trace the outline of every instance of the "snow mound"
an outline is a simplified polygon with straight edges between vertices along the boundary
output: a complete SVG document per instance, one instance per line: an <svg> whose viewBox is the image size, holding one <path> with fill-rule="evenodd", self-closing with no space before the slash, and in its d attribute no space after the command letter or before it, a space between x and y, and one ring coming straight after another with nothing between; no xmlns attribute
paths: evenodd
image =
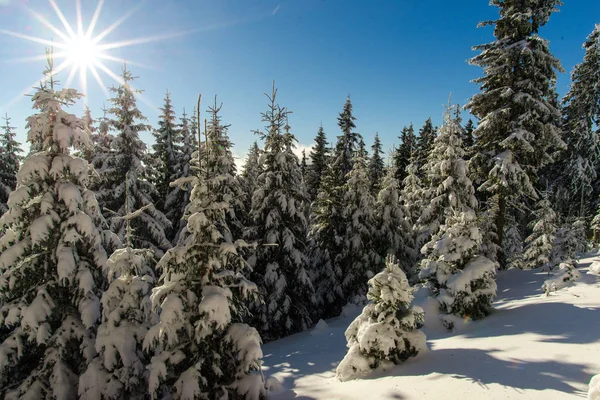
<svg viewBox="0 0 600 400"><path fill-rule="evenodd" d="M574 261L566 261L568 262L561 263L557 272L553 278L546 280L542 286L542 290L548 295L553 291L557 291L563 288L569 286L573 282L579 279L581 276L578 270L576 269L577 265Z"/></svg>
<svg viewBox="0 0 600 400"><path fill-rule="evenodd" d="M588 396L588 400L600 400L600 374L593 376L589 384Z"/></svg>
<svg viewBox="0 0 600 400"><path fill-rule="evenodd" d="M600 260L598 259L597 259L593 261L589 268L588 274L591 274L600 275Z"/></svg>
<svg viewBox="0 0 600 400"><path fill-rule="evenodd" d="M313 336L316 335L321 334L328 330L328 325L323 319L319 319L318 323L317 323L313 329L310 334Z"/></svg>
<svg viewBox="0 0 600 400"><path fill-rule="evenodd" d="M269 393L277 393L283 391L283 387L281 382L277 377L271 376L266 379L265 384L266 388Z"/></svg>

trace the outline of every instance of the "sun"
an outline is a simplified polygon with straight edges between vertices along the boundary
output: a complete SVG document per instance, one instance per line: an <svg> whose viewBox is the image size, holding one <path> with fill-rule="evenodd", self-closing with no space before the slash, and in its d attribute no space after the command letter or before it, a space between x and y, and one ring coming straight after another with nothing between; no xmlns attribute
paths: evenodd
<svg viewBox="0 0 600 400"><path fill-rule="evenodd" d="M84 68L86 69L96 65L105 55L99 46L90 38L84 35L77 35L64 43L63 53L67 62L77 69Z"/></svg>

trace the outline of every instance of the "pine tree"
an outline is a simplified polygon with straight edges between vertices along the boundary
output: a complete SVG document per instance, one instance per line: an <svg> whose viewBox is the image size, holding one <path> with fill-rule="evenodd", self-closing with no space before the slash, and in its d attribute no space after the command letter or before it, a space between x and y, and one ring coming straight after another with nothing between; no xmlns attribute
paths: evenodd
<svg viewBox="0 0 600 400"><path fill-rule="evenodd" d="M583 46L585 53L583 61L575 67L571 77L571 88L563 100L564 107L563 112L564 120L563 127L568 148L564 155L563 184L569 194L568 198L569 203L576 201L578 205L580 217L589 211L584 209L585 205L596 203L600 189L596 183L596 179L600 170L600 90L597 90L600 86L600 24L597 24ZM594 196L591 191L595 191Z"/></svg>
<svg viewBox="0 0 600 400"><path fill-rule="evenodd" d="M10 194L16 187L17 179L17 175L22 158L19 154L23 152L19 144L15 139L14 127L11 126L9 118L7 114L4 119L6 124L2 127L4 132L0 135L0 216L8 210L7 202Z"/></svg>
<svg viewBox="0 0 600 400"><path fill-rule="evenodd" d="M0 240L0 397L4 399L60 399L77 398L78 378L95 355L94 338L100 316L100 295L105 282L101 272L107 259L98 228L102 220L94 193L86 188L90 175L90 167L85 160L70 155L70 147L80 150L91 143L82 120L63 110L62 106L72 106L81 95L73 89L56 90L57 83L54 79L52 53L48 52L48 67L45 73L46 79L32 97L33 108L38 111L27 119L28 140L38 151L25 159L17 178L17 189L11 193L8 203L9 209L0 219L0 225L5 234Z"/></svg>
<svg viewBox="0 0 600 400"><path fill-rule="evenodd" d="M293 152L296 140L287 123L288 110L276 103L277 88L273 87L272 95L266 95L269 101L268 110L262 114L262 119L266 124L266 132L257 132L264 141L264 171L259 177L259 186L253 195L251 213L254 225L249 234L258 244L253 260L253 271L251 278L258 286L263 302L253 310L261 335L267 340L277 339L307 329L311 324L311 314L315 300L313 286L305 267L308 263L306 241L308 226L304 210L308 197L303 185L297 156Z"/></svg>
<svg viewBox="0 0 600 400"><path fill-rule="evenodd" d="M555 242L555 238L557 229L556 224L556 214L553 209L547 192L544 192L542 199L538 202L534 213L536 218L532 223L532 227L533 231L530 236L525 239L526 247L523 256L524 267L530 269L542 267L550 267L550 259L552 248Z"/></svg>
<svg viewBox="0 0 600 400"><path fill-rule="evenodd" d="M474 135L475 125L472 119L469 119L465 125L463 129L463 136L462 138L463 142L463 146L465 150L465 158L469 160L472 158L476 151L475 146L475 140Z"/></svg>
<svg viewBox="0 0 600 400"><path fill-rule="evenodd" d="M316 199L321 183L322 178L328 172L328 164L330 160L329 148L325 133L321 125L315 138L315 144L310 154L311 163L309 164L308 169L306 183L307 188L310 200L313 201Z"/></svg>
<svg viewBox="0 0 600 400"><path fill-rule="evenodd" d="M175 121L175 113L173 109L169 92L167 91L164 101L165 101L159 121L159 128L152 132L156 142L152 145L153 153L152 157L156 164L156 171L157 175L154 184L158 192L158 197L156 207L161 211L166 213L166 200L174 189L170 188L170 183L177 177L180 167L178 164L178 155L181 151L181 132L177 127ZM173 226L179 221L170 220Z"/></svg>
<svg viewBox="0 0 600 400"><path fill-rule="evenodd" d="M143 350L143 340L156 316L152 311L151 292L155 282L153 268L155 263L153 251L146 249L132 249L132 232L130 220L138 216L142 210L137 210L124 216L127 230L125 247L115 251L106 262L105 272L109 285L101 298L102 308L102 321L98 329L95 347L98 354L88 366L87 370L79 378L79 399L147 399L148 375L146 367L150 360Z"/></svg>
<svg viewBox="0 0 600 400"><path fill-rule="evenodd" d="M413 256L410 260L406 270L409 272L409 278L412 283L417 282L420 261L421 257L420 248L422 244L417 242L418 235L416 224L423 211L425 204L423 196L423 188L422 183L418 175L418 167L414 155L410 160L400 193L400 199L401 203L409 229L406 234L409 245L414 249Z"/></svg>
<svg viewBox="0 0 600 400"><path fill-rule="evenodd" d="M560 0L513 0L507 1L493 0L489 3L499 8L500 16L498 20L483 22L479 26L494 25L496 41L474 47L480 54L471 59L469 63L483 68L484 76L473 81L481 86L482 91L474 96L466 106L480 121L474 132L478 148L476 158L481 158L476 163L482 167L480 179L482 183L478 190L498 196L498 212L496 218L498 242L502 246L505 221L512 211L506 209L509 202L519 202L526 196L536 197L534 186L537 180L536 173L538 169L552 161L551 153L556 149L564 147L560 127L560 112L555 105L556 95L554 88L557 71L562 71L559 60L550 53L547 41L537 35L539 28L545 25L553 11L561 4Z"/></svg>
<svg viewBox="0 0 600 400"><path fill-rule="evenodd" d="M300 163L300 172L301 170L302 181L305 182L307 174L308 169L306 152L303 148L302 153L302 155Z"/></svg>
<svg viewBox="0 0 600 400"><path fill-rule="evenodd" d="M505 268L507 269L514 268L523 269L523 254L524 242L517 223L513 219L506 225L506 229L504 235L505 240L503 242L503 252L506 261Z"/></svg>
<svg viewBox="0 0 600 400"><path fill-rule="evenodd" d="M578 255L586 251L587 251L587 241L585 229L586 227L585 220L581 218L574 219L569 217L562 226L557 229L553 245L550 256L550 264L553 268L563 262L576 259Z"/></svg>
<svg viewBox="0 0 600 400"><path fill-rule="evenodd" d="M487 199L481 206L478 217L478 226L482 236L481 249L481 254L496 263L497 267L500 266L496 259L499 251L498 246L498 240L496 230L496 226L494 222L498 211L498 196L494 196Z"/></svg>
<svg viewBox="0 0 600 400"><path fill-rule="evenodd" d="M133 89L130 85L134 78L127 69L123 68L122 78L124 82L118 87L114 87L110 89L116 96L110 99L112 106L108 112L115 118L108 120L111 127L117 134L111 145L111 151L104 156L103 166L98 170L103 179L97 191L97 195L104 214L110 222L110 230L118 235L120 239L124 241L127 227L122 218L126 213L126 203L133 209L144 209L141 215L131 223L135 233L133 243L135 248L149 248L158 252L157 256L170 247L170 243L164 231L170 228L170 222L164 214L154 207L143 207L153 204L153 198L158 196L157 190L147 179L147 172L144 163L146 159L146 145L140 140L139 133L150 130L149 126L141 122L146 119L136 106L135 94L141 91Z"/></svg>
<svg viewBox="0 0 600 400"><path fill-rule="evenodd" d="M185 211L190 199L191 184L176 184L171 186L165 202L166 216L172 223L173 228L172 243L177 244L181 234L187 223L183 218ZM172 180L173 183L177 183L181 180L188 180L192 176L191 163L194 153L198 151L197 140L189 126L189 120L184 110L179 127L181 145L176 154L176 159L175 174Z"/></svg>
<svg viewBox="0 0 600 400"><path fill-rule="evenodd" d="M159 312L159 321L149 329L144 341L144 348L154 353L150 364L149 389L152 399L240 398L257 399L265 396L266 392L261 370L261 339L257 331L242 322L246 317L245 298L256 291L256 285L245 278L248 268L243 256L249 244L233 236L227 222L235 212L230 193L226 192L228 176L214 173L230 163L227 151L208 151L200 169L196 158L190 203L186 211L187 235L161 258L157 266L163 272L152 298L154 309ZM210 133L216 134L217 128Z"/></svg>
<svg viewBox="0 0 600 400"><path fill-rule="evenodd" d="M367 297L371 302L363 310L361 314L349 326L345 334L347 341L348 352L336 369L336 376L341 382L361 377L371 370L380 366L388 366L401 363L414 356L426 349L426 335L419 329L424 323L424 313L419 307L411 306L414 290L410 286L404 273L398 264L394 262L393 256L389 256L386 261L385 269L368 281L369 287Z"/></svg>
<svg viewBox="0 0 600 400"><path fill-rule="evenodd" d="M372 151L372 155L369 160L369 177L371 181L371 191L373 196L377 196L381 187L381 182L385 173L384 169L385 167L384 161L382 157L382 147L381 142L379 138L379 134L376 133L373 145L371 147Z"/></svg>
<svg viewBox="0 0 600 400"><path fill-rule="evenodd" d="M340 181L345 181L347 174L352 170L354 154L357 149L357 146L362 139L361 135L353 131L356 126L354 122L356 119L352 114L353 107L350 98L348 97L344 105L343 110L338 117L338 125L343 133L338 138L334 155L334 169L338 172Z"/></svg>
<svg viewBox="0 0 600 400"><path fill-rule="evenodd" d="M110 153L112 141L114 140L114 136L110 132L110 123L107 117L107 110L103 107L103 117L99 119L98 127L94 134L91 137L93 144L93 152L92 163L97 170L101 170L106 167L104 163L105 163L107 156Z"/></svg>
<svg viewBox="0 0 600 400"><path fill-rule="evenodd" d="M414 273L413 269L415 256L414 244L412 238L412 228L405 216L404 209L400 199L400 187L396 177L396 171L394 166L389 167L382 181L382 187L377 197L375 205L375 216L376 224L375 247L377 252L382 259L391 254L398 259L403 270L409 275Z"/></svg>
<svg viewBox="0 0 600 400"><path fill-rule="evenodd" d="M395 151L393 156L393 160L397 175L396 178L401 184L407 176L407 169L411 161L411 157L417 151L417 139L414 132L413 124L411 123L408 128L405 126L402 130L399 138L401 142L399 146Z"/></svg>
<svg viewBox="0 0 600 400"><path fill-rule="evenodd" d="M84 112L82 119L84 126L88 134L92 139L92 143L95 135L94 132L98 129L93 125L96 121L92 118L90 109L88 105L85 105ZM82 150L80 155L78 152L77 156L80 156L90 163L92 163L95 155L95 146L93 142L91 145L83 149Z"/></svg>
<svg viewBox="0 0 600 400"><path fill-rule="evenodd" d="M425 180L426 179L425 175L420 171L424 167L427 162L429 155L434 144L435 139L437 135L437 129L433 125L430 117L425 122L423 126L419 131L418 137L416 141L415 157L419 172Z"/></svg>
<svg viewBox="0 0 600 400"><path fill-rule="evenodd" d="M468 165L462 158L464 152L460 135L461 129L457 121L451 115L452 108L448 107L444 116L444 123L436 140L428 161L424 169L430 186L427 191L429 202L420 220L423 232L430 232L431 238L420 250L425 256L421 263L420 278L428 280L428 285L433 295L439 301L441 312L462 317L469 316L473 319L479 319L489 314L492 301L496 291L494 263L480 253L482 236L477 225L476 209L477 205L472 184L468 176ZM450 316L443 316L442 320L449 329L453 328L454 318Z"/></svg>
<svg viewBox="0 0 600 400"><path fill-rule="evenodd" d="M258 189L258 179L263 171L263 166L261 160L262 151L259 147L256 140L249 149L248 155L241 174L241 180L244 191L244 207L246 211L247 218L244 219L245 225L248 226L252 224L249 214L251 207L253 193Z"/></svg>

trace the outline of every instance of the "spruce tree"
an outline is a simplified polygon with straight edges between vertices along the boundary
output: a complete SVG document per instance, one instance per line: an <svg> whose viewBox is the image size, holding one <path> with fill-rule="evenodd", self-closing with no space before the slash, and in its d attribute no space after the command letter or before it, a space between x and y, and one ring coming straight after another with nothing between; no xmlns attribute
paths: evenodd
<svg viewBox="0 0 600 400"><path fill-rule="evenodd" d="M264 141L264 169L259 178L259 188L253 193L251 213L254 225L250 230L249 235L258 245L252 261L253 271L251 278L258 286L261 297L261 304L253 310L261 335L267 340L277 339L307 329L311 324L311 313L315 302L313 286L305 267L308 263L306 238L308 231L305 209L308 197L303 184L297 157L294 153L296 139L287 123L288 110L276 103L277 90L273 87L272 95L266 95L269 101L268 110L262 114L262 120L266 123L265 132L257 132Z"/></svg>
<svg viewBox="0 0 600 400"><path fill-rule="evenodd" d="M28 134L27 139L38 152L27 156L18 174L16 190L11 193L8 203L9 209L0 219L0 229L6 233L0 240L0 397L4 399L69 399L78 397L78 378L95 355L94 340L101 309L99 297L105 284L102 272L106 259L98 227L102 219L94 194L87 186L91 171L87 161L70 155L71 149L80 150L91 144L82 120L63 110L63 106L72 106L81 95L73 89L56 90L58 83L54 80L52 55L49 51L45 80L32 97L34 114L27 119Z"/></svg>
<svg viewBox="0 0 600 400"><path fill-rule="evenodd" d="M147 131L151 128L142 122L146 119L136 105L135 95L141 92L131 87L131 82L135 79L127 69L123 68L122 76L123 82L119 87L114 87L110 89L116 96L110 99L112 106L108 111L114 117L108 121L112 129L116 132L116 136L112 142L110 152L104 156L104 160L102 166L99 170L102 180L97 192L99 202L102 207L104 215L110 223L110 230L118 235L120 239L124 241L126 230L126 225L122 217L126 214L127 203L131 209L144 209L139 218L131 222L134 232L133 243L135 248L149 248L157 251L158 256L171 246L165 232L171 226L170 222L164 214L155 207L144 207L153 204L153 198L158 197L158 193L154 185L147 180L147 170L144 163L147 159L146 152L146 146L139 137L140 132Z"/></svg>
<svg viewBox="0 0 600 400"><path fill-rule="evenodd" d="M243 186L244 194L244 199L243 197L246 218L244 218L245 224L248 226L252 224L249 214L252 204L252 197L258 186L258 179L263 171L263 165L261 161L261 157L262 151L255 140L249 150L247 158L242 169L241 178L241 182Z"/></svg>
<svg viewBox="0 0 600 400"><path fill-rule="evenodd" d="M315 138L315 143L309 156L311 160L311 162L308 167L306 183L307 188L310 200L313 201L316 199L322 180L328 170L328 164L330 160L330 153L325 133L321 125Z"/></svg>
<svg viewBox="0 0 600 400"><path fill-rule="evenodd" d="M523 254L524 242L518 225L515 220L510 220L506 227L504 235L505 240L503 242L503 252L506 262L504 266L505 269L515 268L522 269L523 267Z"/></svg>
<svg viewBox="0 0 600 400"><path fill-rule="evenodd" d="M158 122L159 128L152 132L156 142L152 146L153 152L152 157L156 165L156 175L154 184L158 192L158 197L156 207L166 214L166 200L174 189L170 188L170 183L176 178L181 167L178 164L178 155L181 151L181 133L175 121L175 113L173 109L169 92L167 91L164 101L166 102L161 110L162 113ZM179 221L170 220L173 226Z"/></svg>
<svg viewBox="0 0 600 400"><path fill-rule="evenodd" d="M372 151L372 155L369 160L369 178L371 181L371 191L374 196L377 196L381 187L381 182L383 178L385 171L384 172L385 165L384 161L382 157L382 147L381 142L379 138L379 134L376 132L373 145L371 147Z"/></svg>
<svg viewBox="0 0 600 400"><path fill-rule="evenodd" d="M521 202L525 196L537 197L534 188L539 168L552 162L552 152L565 146L561 138L560 113L556 106L556 94L554 90L556 71L562 71L559 60L551 54L547 42L538 35L539 28L546 24L553 11L561 4L561 0L512 0L508 1L492 0L490 4L499 8L500 16L497 20L482 22L480 26L494 25L495 41L474 47L480 54L471 59L469 63L483 68L484 76L474 80L483 90L472 97L466 107L480 121L474 132L477 142L478 150L475 157L481 159L475 163L481 166L481 186L477 189L498 196L498 210L496 221L499 245L502 246L505 220L513 211L507 210L509 202Z"/></svg>
<svg viewBox="0 0 600 400"><path fill-rule="evenodd" d="M8 210L7 202L10 194L16 187L17 179L17 175L22 158L19 154L23 152L19 144L15 139L14 127L11 126L9 118L7 114L4 118L5 124L2 128L3 132L0 136L0 216Z"/></svg>
<svg viewBox="0 0 600 400"><path fill-rule="evenodd" d="M418 280L419 263L421 258L420 248L422 244L417 242L418 234L416 224L423 211L425 204L423 196L423 186L418 174L418 167L414 155L410 160L402 186L400 193L400 199L409 229L407 232L407 241L414 250L413 255L406 268L411 282L413 283Z"/></svg>
<svg viewBox="0 0 600 400"><path fill-rule="evenodd" d="M186 223L183 218L186 208L189 203L191 188L191 184L181 182L188 180L192 176L191 163L194 153L198 151L197 139L193 134L189 124L189 120L184 110L179 127L179 129L181 143L176 154L175 174L170 185L170 189L165 201L166 217L172 222L172 243L176 245L182 232L185 227Z"/></svg>
<svg viewBox="0 0 600 400"><path fill-rule="evenodd" d="M95 131L98 129L93 125L96 121L92 118L90 109L88 105L85 105L84 112L82 119L84 125L84 129L86 129L88 134L92 140L92 144L82 150L80 155L79 153L76 155L80 156L90 163L92 163L95 155L95 146L93 142L93 139L95 135Z"/></svg>
<svg viewBox="0 0 600 400"><path fill-rule="evenodd" d="M475 140L474 135L475 125L472 119L470 118L465 125L463 129L463 146L465 150L466 155L466 159L470 160L473 156L476 151L475 146Z"/></svg>
<svg viewBox="0 0 600 400"><path fill-rule="evenodd" d="M441 313L463 317L469 316L473 319L479 319L489 314L496 289L495 279L495 266L493 262L481 254L481 245L482 235L478 227L475 210L477 205L472 184L468 176L468 165L462 157L464 152L460 135L461 128L457 120L451 116L452 108L448 107L444 116L444 123L436 140L425 168L429 186L426 191L428 204L419 222L422 232L429 232L431 239L422 247L421 251L425 257L421 262L420 278L427 280L432 294L439 302ZM454 323L454 318L450 316L442 316L445 326L451 329Z"/></svg>
<svg viewBox="0 0 600 400"><path fill-rule="evenodd" d="M340 181L345 181L347 174L352 170L354 154L360 141L362 140L362 136L358 133L354 131L356 118L353 115L353 107L349 96L344 105L343 110L338 117L338 125L342 131L342 135L338 137L334 155L335 159L334 160L335 165L334 169L338 172Z"/></svg>
<svg viewBox="0 0 600 400"><path fill-rule="evenodd" d="M303 148L302 152L302 156L300 162L300 172L301 170L302 181L305 182L308 169L306 152Z"/></svg>
<svg viewBox="0 0 600 400"><path fill-rule="evenodd" d="M402 184L407 175L407 170L409 163L410 165L412 155L417 151L417 139L414 132L413 124L412 123L407 127L403 127L400 138L401 143L395 151L393 157L393 162L396 169L396 179Z"/></svg>
<svg viewBox="0 0 600 400"><path fill-rule="evenodd" d="M563 100L563 127L568 148L564 155L563 172L563 183L568 194L568 202L577 204L578 214L582 216L588 214L587 206L596 204L600 189L597 184L597 177L600 172L600 89L600 27L599 23L583 45L585 52L583 61L575 67L571 77L571 88Z"/></svg>
<svg viewBox="0 0 600 400"><path fill-rule="evenodd" d="M546 267L551 268L551 253L555 240L557 228L556 223L557 216L553 209L547 192L544 192L543 197L538 202L534 211L535 219L532 223L532 234L525 239L526 246L523 257L524 268L533 269L541 267Z"/></svg>
<svg viewBox="0 0 600 400"><path fill-rule="evenodd" d="M111 150L111 145L114 137L110 132L110 123L107 117L107 110L103 107L103 117L98 120L98 127L94 134L91 137L93 144L93 152L92 163L97 170L101 170L105 167L104 162L106 161L107 157Z"/></svg>
<svg viewBox="0 0 600 400"><path fill-rule="evenodd" d="M377 274L368 282L369 288L367 296L371 302L364 308L362 312L350 325L345 333L349 350L336 369L336 377L341 381L359 378L366 374L372 369L382 366L388 367L405 361L422 351L426 350L426 338L423 332L419 329L423 326L424 316L423 310L419 307L411 305L414 289L411 288L403 271L390 254L386 261L385 269Z"/></svg>
<svg viewBox="0 0 600 400"><path fill-rule="evenodd" d="M247 297L256 291L256 285L244 277L249 269L243 255L249 246L243 239L233 236L228 224L235 211L228 185L231 177L216 173L232 162L227 151L209 151L201 164L202 169L198 168L198 157L195 161L195 173L191 181L192 189L190 203L186 211L187 233L175 247L167 251L157 265L162 274L152 297L154 311L159 313L158 322L149 329L144 341L144 348L153 354L149 370L149 390L152 399L239 398L258 399L265 396L266 391L260 368L262 355L260 334L243 322L248 315L244 305ZM215 135L219 130L213 129L211 133Z"/></svg>
<svg viewBox="0 0 600 400"><path fill-rule="evenodd" d="M425 122L422 128L419 130L419 134L416 140L416 145L415 154L416 162L418 166L419 172L424 179L426 179L424 174L420 172L427 162L430 152L433 147L434 141L437 135L437 129L433 125L430 117Z"/></svg>

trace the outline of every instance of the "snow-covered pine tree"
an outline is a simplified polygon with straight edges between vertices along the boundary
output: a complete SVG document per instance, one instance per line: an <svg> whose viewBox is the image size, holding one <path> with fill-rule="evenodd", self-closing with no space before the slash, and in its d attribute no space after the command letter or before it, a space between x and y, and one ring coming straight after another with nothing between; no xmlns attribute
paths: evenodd
<svg viewBox="0 0 600 400"><path fill-rule="evenodd" d="M478 214L478 225L482 236L481 247L481 254L495 262L497 267L501 266L497 259L498 252L498 240L496 231L495 218L498 211L498 196L492 196L485 201L481 206Z"/></svg>
<svg viewBox="0 0 600 400"><path fill-rule="evenodd" d="M313 270L318 272L314 277L313 282L317 285L315 289L322 315L328 317L337 316L349 299L343 287L342 282L345 278L345 266L341 263L342 243L340 239L344 237L347 226L347 222L343 213L345 193L347 188L348 174L352 169L352 158L357 150L361 135L353 131L355 118L352 114L352 104L348 98L338 118L338 124L343 134L339 136L326 173L321 180L317 197L313 203L313 212L311 218L311 227L309 237L313 245L311 260Z"/></svg>
<svg viewBox="0 0 600 400"><path fill-rule="evenodd" d="M407 271L407 275L415 274L414 268L415 252L412 234L412 228L405 216L404 209L400 199L400 185L396 178L396 171L394 166L390 166L387 170L382 180L382 187L378 194L375 205L375 222L376 232L374 240L374 245L379 256L384 259L389 253L397 258L404 271Z"/></svg>
<svg viewBox="0 0 600 400"><path fill-rule="evenodd" d="M175 121L175 113L172 106L170 93L167 91L165 97L158 124L160 126L152 132L156 142L152 146L153 151L152 158L156 164L156 175L154 184L158 193L158 197L155 206L164 213L168 210L166 207L166 200L175 189L169 186L177 177L181 167L178 162L178 156L181 151L181 133ZM179 221L170 219L171 225L176 225Z"/></svg>
<svg viewBox="0 0 600 400"><path fill-rule="evenodd" d="M130 220L137 217L143 210L137 210L124 215L127 230L125 247L115 251L106 262L105 271L109 286L102 296L102 321L98 329L94 347L99 355L89 364L87 369L79 378L79 400L114 399L146 399L148 392L148 375L146 367L150 360L148 356L143 350L143 342L150 326L156 322L156 314L152 312L151 292L155 281L153 269L156 262L153 252L148 249L133 249L132 244L132 232Z"/></svg>
<svg viewBox="0 0 600 400"><path fill-rule="evenodd" d="M249 149L247 158L242 169L241 180L244 192L244 206L246 211L243 217L243 221L246 226L252 225L251 217L249 215L252 204L252 198L253 194L258 188L258 177L263 173L263 166L261 162L261 157L262 151L255 140Z"/></svg>
<svg viewBox="0 0 600 400"><path fill-rule="evenodd" d="M586 224L584 218L569 218L556 231L555 239L550 257L552 267L558 265L563 262L576 259L578 255L585 252L588 248L586 234Z"/></svg>
<svg viewBox="0 0 600 400"><path fill-rule="evenodd" d="M523 257L524 268L531 269L542 267L551 267L550 263L551 252L554 244L557 229L556 222L557 216L553 209L547 192L544 192L542 197L538 202L534 211L535 219L531 224L533 230L530 236L525 239L526 246Z"/></svg>
<svg viewBox="0 0 600 400"><path fill-rule="evenodd" d="M171 398L175 400L193 400L201 398L235 398L258 399L265 396L266 390L261 371L261 338L257 331L242 322L246 317L245 298L258 290L256 285L244 277L249 268L242 255L249 244L233 236L227 222L235 211L231 195L222 174L214 173L232 161L219 159L228 156L228 151L209 151L202 163L202 170L198 168L198 158L195 162L195 175L189 180L193 188L189 205L186 211L187 233L175 247L167 251L156 267L162 271L158 287L153 290L152 299L154 310L159 313L159 320L148 332L144 341L144 348L153 352L150 368L149 389L152 399Z"/></svg>
<svg viewBox="0 0 600 400"><path fill-rule="evenodd" d="M86 187L90 174L90 166L85 160L70 155L70 148L79 150L90 144L82 120L63 110L62 106L70 106L81 96L73 89L56 90L57 83L54 79L52 53L48 51L48 67L45 72L46 79L32 97L33 108L38 111L27 119L28 134L27 139L38 152L28 156L19 170L16 190L11 193L8 203L9 209L0 219L0 225L5 234L0 240L0 397L4 399L75 399L78 392L78 378L95 355L94 339L100 316L100 295L105 283L102 273L106 258L98 227L102 219L94 193Z"/></svg>
<svg viewBox="0 0 600 400"><path fill-rule="evenodd" d="M251 213L254 223L248 234L258 245L252 259L253 271L250 277L258 285L261 301L252 311L257 321L256 325L265 340L274 340L306 329L312 324L311 317L315 301L314 290L306 268L308 264L306 239L308 231L305 209L308 197L303 184L297 157L294 152L296 141L287 122L289 111L276 102L277 89L273 86L272 94L266 94L269 102L267 111L262 114L262 120L266 123L265 132L256 132L264 141L263 163L264 169L259 178L258 188L253 195Z"/></svg>
<svg viewBox="0 0 600 400"><path fill-rule="evenodd" d="M92 134L91 138L94 146L92 163L97 170L102 169L107 156L111 149L111 144L115 137L110 132L110 125L109 120L107 117L107 110L103 107L103 117L98 120L98 127L94 134Z"/></svg>
<svg viewBox="0 0 600 400"><path fill-rule="evenodd" d="M425 206L423 195L423 189L421 180L418 174L418 167L415 157L411 157L410 162L406 169L406 176L402 184L402 188L400 192L400 199L404 214L410 228L407 234L410 245L414 250L413 257L410 261L406 271L411 271L409 278L413 284L418 276L418 272L420 269L420 261L421 257L420 248L417 244L417 237L416 224Z"/></svg>
<svg viewBox="0 0 600 400"><path fill-rule="evenodd" d="M91 111L88 105L85 105L82 120L84 124L84 129L86 129L88 134L92 140L91 145L86 148L82 149L81 154L77 154L77 156L81 156L83 158L91 164L95 155L95 146L93 140L95 134L94 132L98 129L93 125L96 121L92 118Z"/></svg>
<svg viewBox="0 0 600 400"><path fill-rule="evenodd" d="M434 127L430 117L425 122L421 129L419 130L419 134L416 140L415 157L418 168L418 172L425 181L427 181L426 177L422 170L427 162L429 155L434 144L434 141L437 135L437 128Z"/></svg>
<svg viewBox="0 0 600 400"><path fill-rule="evenodd" d="M376 132L373 145L371 147L372 151L372 155L369 160L368 171L369 169L369 178L371 181L371 189L372 195L376 197L380 191L383 177L385 173L385 165L384 161L382 157L382 145L378 134Z"/></svg>
<svg viewBox="0 0 600 400"><path fill-rule="evenodd" d="M503 252L505 259L504 269L515 268L523 269L523 254L524 242L517 223L513 220L510 220L506 225L503 244Z"/></svg>
<svg viewBox="0 0 600 400"><path fill-rule="evenodd" d="M336 369L336 376L341 382L362 377L375 368L388 367L405 361L426 349L426 336L420 329L424 321L424 312L419 306L411 306L414 291L411 287L403 271L391 255L386 258L385 269L368 281L369 288L367 296L370 301L359 316L351 323L345 333L349 350Z"/></svg>
<svg viewBox="0 0 600 400"><path fill-rule="evenodd" d="M306 183L310 201L314 201L318 194L322 179L328 171L328 164L330 160L330 153L326 136L322 126L321 125L315 138L315 143L309 155L311 162L308 167Z"/></svg>
<svg viewBox="0 0 600 400"><path fill-rule="evenodd" d="M148 205L153 204L153 197L157 197L157 191L154 185L147 180L146 167L144 162L147 158L146 153L146 146L139 137L140 132L149 131L151 127L141 122L146 119L137 107L135 95L141 91L131 88L131 82L135 79L124 66L122 73L123 82L120 86L109 88L116 96L110 99L112 106L108 111L114 118L108 121L111 127L117 134L111 144L111 151L104 156L102 166L99 170L102 180L96 193L104 215L110 223L110 230L118 235L122 242L125 238L126 230L126 224L122 218L126 213L126 203L133 209L145 208L141 215L131 223L135 233L133 243L135 248L149 248L157 251L157 257L171 245L164 231L170 228L170 222L164 214L154 207L143 208ZM125 193L130 194L127 200Z"/></svg>
<svg viewBox="0 0 600 400"><path fill-rule="evenodd" d="M600 172L600 89L600 27L598 23L583 45L585 52L583 61L575 67L571 76L571 88L563 100L563 114L565 137L568 146L564 156L565 162L562 169L563 175L562 183L569 195L567 201L578 205L580 215L589 215L588 212L594 210L600 190L596 182L596 178ZM586 210L588 204L592 206L591 210Z"/></svg>
<svg viewBox="0 0 600 400"><path fill-rule="evenodd" d="M472 184L468 176L468 165L462 158L464 152L460 135L461 129L458 123L451 115L452 108L448 107L444 116L444 122L436 139L425 169L429 184L429 202L420 222L424 233L427 229L434 234L421 250L425 257L421 262L420 278L428 281L428 287L440 305L443 323L451 330L454 324L452 315L477 319L482 318L489 314L492 301L496 293L495 266L493 262L481 254L481 244L482 236L479 230L475 210L477 205Z"/></svg>
<svg viewBox="0 0 600 400"><path fill-rule="evenodd" d="M481 92L473 96L466 107L480 121L474 132L478 148L476 156L482 185L477 189L498 196L498 211L496 221L499 246L502 246L505 222L507 217L509 201L519 202L526 196L536 197L534 186L538 169L552 161L551 154L555 149L565 147L561 138L560 112L554 104L556 97L554 86L557 71L563 71L560 62L550 52L547 41L538 36L538 29L545 25L553 11L561 4L561 0L531 0L515 1L491 0L490 4L499 8L500 16L498 20L482 22L480 26L494 25L495 41L474 47L480 54L471 59L469 63L483 68L484 76L473 80L483 88Z"/></svg>
<svg viewBox="0 0 600 400"><path fill-rule="evenodd" d="M183 218L186 208L189 203L191 190L191 185L189 184L171 185L165 202L166 216L172 223L172 242L174 245L178 243L181 232L186 227L186 222ZM184 109L179 128L181 144L176 154L176 167L172 182L176 182L180 179L186 180L192 175L191 164L194 153L198 151L197 141L190 128L189 121Z"/></svg>
<svg viewBox="0 0 600 400"><path fill-rule="evenodd" d="M14 127L10 125L10 119L7 114L4 118L5 123L2 127L3 131L0 135L0 216L8 210L7 202L10 194L16 187L17 179L17 175L22 158L19 154L24 151L20 148L20 144L15 139Z"/></svg>
<svg viewBox="0 0 600 400"><path fill-rule="evenodd" d="M308 168L306 152L303 148L302 152L302 156L300 162L300 169L303 183L304 182L305 182L308 169Z"/></svg>
<svg viewBox="0 0 600 400"><path fill-rule="evenodd" d="M396 178L402 186L403 182L408 173L407 169L411 161L412 155L416 152L417 146L417 139L414 132L413 124L412 123L407 127L403 127L399 138L401 142L398 147L394 152L393 157L393 163L396 169Z"/></svg>

